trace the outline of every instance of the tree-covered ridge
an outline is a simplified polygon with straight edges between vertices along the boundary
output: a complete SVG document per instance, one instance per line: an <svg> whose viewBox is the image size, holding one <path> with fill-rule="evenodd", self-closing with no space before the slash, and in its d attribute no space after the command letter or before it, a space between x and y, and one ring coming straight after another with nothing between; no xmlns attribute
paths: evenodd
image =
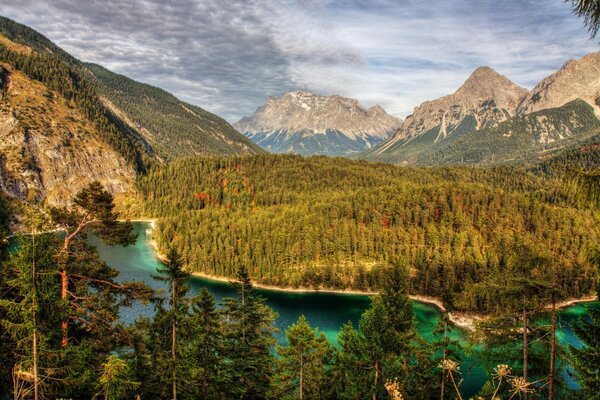
<svg viewBox="0 0 600 400"><path fill-rule="evenodd" d="M181 101L168 92L150 85L137 82L122 75L116 74L98 65L92 64L84 64L89 71L94 83L105 103L109 102L110 106L125 114L126 120L151 144L161 158L170 159L182 156L190 156L202 154L214 154L225 155L262 153L261 149L234 129L225 120L198 107Z"/></svg>
<svg viewBox="0 0 600 400"><path fill-rule="evenodd" d="M572 204L562 182L513 167L416 169L322 157L266 156L238 158L186 159L173 162L165 168L152 170L139 180L140 199L146 215L160 217L158 238L161 248L171 244L181 253L190 270L212 275L233 276L235 264L245 266L257 282L287 286L377 289L384 266L397 257L403 259L411 266L411 292L444 298L451 306L492 312L498 305L488 297L483 300L476 284L492 276L508 276L517 266L509 256L514 248L526 246L531 251L550 258L552 266L559 266L559 281L568 296L577 297L589 293L593 287L593 268L588 259L591 247L599 240L598 215L587 209ZM540 280L547 279L551 269L540 266L533 271Z"/></svg>

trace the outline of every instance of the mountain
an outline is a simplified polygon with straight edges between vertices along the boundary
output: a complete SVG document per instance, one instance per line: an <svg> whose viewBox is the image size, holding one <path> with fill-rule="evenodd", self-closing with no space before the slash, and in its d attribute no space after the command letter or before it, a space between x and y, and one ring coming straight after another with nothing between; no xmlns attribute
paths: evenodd
<svg viewBox="0 0 600 400"><path fill-rule="evenodd" d="M498 126L498 124L511 118L515 115L515 110L520 101L529 91L515 84L489 67L479 67L471 75L455 93L431 101L427 101L416 107L412 115L408 116L394 136L363 155L368 158L400 162L413 162L417 155L431 146L444 141L454 140L465 134L487 128Z"/></svg>
<svg viewBox="0 0 600 400"><path fill-rule="evenodd" d="M0 188L13 197L25 198L32 189L39 200L44 200L51 204L59 204L92 180L99 180L113 193L127 191L132 187L136 174L144 171L153 164L178 157L203 153L222 155L259 153L263 151L236 131L224 120L199 108L180 101L166 92L134 81L95 65L82 63L33 30L4 17L0 17L0 183Z"/></svg>
<svg viewBox="0 0 600 400"><path fill-rule="evenodd" d="M135 148L129 140L124 140L120 148L112 138L110 128L103 129L82 111L73 99L66 98L63 94L7 63L0 45L0 142L0 189L14 197L25 199L32 188L39 200L44 199L50 204L62 204L64 199L72 197L85 184L97 179L113 193L129 191L134 185L136 168L134 160L138 157ZM11 43L12 51L25 55L31 52L30 48ZM132 150L132 158L125 156L128 150ZM3 46L8 41L3 38Z"/></svg>
<svg viewBox="0 0 600 400"><path fill-rule="evenodd" d="M333 155L347 155L363 151L384 140L400 126L400 120L387 114L379 105L366 109L360 106L357 100L336 96L321 96L299 91L287 93L280 97L269 97L266 103L257 109L255 113L238 121L234 127L266 150L277 153L296 153L304 155L320 154Z"/></svg>
<svg viewBox="0 0 600 400"><path fill-rule="evenodd" d="M547 109L515 117L501 123L495 127L486 128L461 137L453 142L445 143L440 146L433 146L419 155L414 163L418 165L446 165L469 164L515 163L528 164L547 157L571 146L577 146L600 132L600 120L595 116L593 107L579 98L561 107Z"/></svg>
<svg viewBox="0 0 600 400"><path fill-rule="evenodd" d="M125 76L114 73L98 65L85 63L84 65L95 84L103 104L149 143L161 159L171 159L182 156L192 156L210 153L222 155L251 154L264 152L260 148L238 132L223 119L199 107L183 102L164 90L132 80Z"/></svg>
<svg viewBox="0 0 600 400"><path fill-rule="evenodd" d="M546 109L559 107L575 99L582 99L595 108L596 115L600 116L600 52L595 52L587 55L578 60L570 60L558 71L542 80L527 96L523 98L516 111L520 115Z"/></svg>

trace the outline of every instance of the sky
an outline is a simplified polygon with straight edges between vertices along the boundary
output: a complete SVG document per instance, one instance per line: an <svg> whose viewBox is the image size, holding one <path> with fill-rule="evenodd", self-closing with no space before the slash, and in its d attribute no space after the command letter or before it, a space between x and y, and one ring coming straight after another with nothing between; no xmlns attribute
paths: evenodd
<svg viewBox="0 0 600 400"><path fill-rule="evenodd" d="M256 110L270 96L279 96L288 91L303 90L323 95L335 94L358 99L366 108L380 103L390 114L404 117L422 102L454 92L478 66L487 65L529 90L543 78L559 69L567 60L600 50L599 39L591 40L582 22L571 13L570 4L557 0L212 0L19 0L0 3L0 14L32 27L81 60L100 64L113 71L167 90L183 100L218 114L232 123Z"/></svg>

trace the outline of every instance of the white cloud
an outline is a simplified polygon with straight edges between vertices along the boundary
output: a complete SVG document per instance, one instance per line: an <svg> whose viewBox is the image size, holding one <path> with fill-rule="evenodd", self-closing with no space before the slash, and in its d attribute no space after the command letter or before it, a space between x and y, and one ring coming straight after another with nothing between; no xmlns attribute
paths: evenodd
<svg viewBox="0 0 600 400"><path fill-rule="evenodd" d="M39 30L78 58L99 63L115 71L163 88L186 100L223 116L232 122L253 112L269 96L296 89L310 90L322 94L339 94L359 99L367 107L379 102L390 113L404 116L423 101L454 92L477 66L489 65L519 84L528 88L557 69L567 60L598 49L597 42L590 41L582 23L571 14L569 5L557 0L428 0L390 0L360 1L336 0L243 0L220 2L205 0L183 0L166 3L160 0L115 0L108 2L69 0L22 0L0 6L0 13Z"/></svg>

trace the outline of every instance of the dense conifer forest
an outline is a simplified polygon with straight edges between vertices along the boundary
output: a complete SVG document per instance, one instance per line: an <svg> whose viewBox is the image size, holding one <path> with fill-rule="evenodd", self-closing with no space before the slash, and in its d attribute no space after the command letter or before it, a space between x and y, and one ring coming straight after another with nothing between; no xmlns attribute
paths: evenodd
<svg viewBox="0 0 600 400"><path fill-rule="evenodd" d="M599 239L598 213L572 197L562 180L553 178L548 171L534 173L516 167L416 169L331 158L265 155L246 158L182 159L139 178L139 203L143 204L143 216L158 217L158 240L161 251L171 246L177 249L189 271L219 276L234 276L237 266L244 266L257 282L291 287L342 288L377 290L381 288L380 278L386 266L395 259L406 263L410 271L412 293L442 298L452 308L490 312L504 306L503 301L485 288L484 282L506 280L521 268L519 259L525 253L533 260L528 274L544 281L554 280L567 297L582 297L594 289L595 270L588 258Z"/></svg>
<svg viewBox="0 0 600 400"><path fill-rule="evenodd" d="M409 294L410 270L405 262L396 260L381 267L380 291L355 327L350 322L340 329L335 347L302 316L285 331L286 342L276 345L273 335L275 314L258 294L245 267L239 263L231 284L237 294L218 303L206 289L190 296L187 285L190 275L179 252L171 246L153 277L163 286L158 293L142 283L117 280L118 272L103 262L86 238L91 233L110 245L130 245L134 239L129 222L118 222L112 196L94 182L77 194L71 207L44 210L33 204L25 205L25 223L28 233L13 238L10 250L5 227L0 230L0 363L0 398L211 399L402 399L461 398L461 377L470 371L461 371L461 345L447 336L448 320L446 315L434 330L435 341L427 343L417 335ZM483 334L480 357L490 377L476 397L487 399L546 399L551 390L555 399L570 399L573 394L591 398L597 386L595 355L598 312L591 310L592 321L582 319L573 327L587 348L564 349L553 342L554 330L536 321L542 311L543 292L550 289L542 281L529 279L524 275L515 275L494 287L513 301L477 328ZM133 324L125 325L118 318L119 309L140 301L154 304L154 317L140 316ZM554 359L573 364L572 376L582 384L582 390L576 393L566 385L563 374L554 371ZM514 256L520 272L539 265L539 259L522 247ZM7 203L0 201L2 223L12 213ZM59 227L63 233L46 232ZM518 330L520 324L528 334L524 335ZM564 358L568 349L573 358Z"/></svg>

